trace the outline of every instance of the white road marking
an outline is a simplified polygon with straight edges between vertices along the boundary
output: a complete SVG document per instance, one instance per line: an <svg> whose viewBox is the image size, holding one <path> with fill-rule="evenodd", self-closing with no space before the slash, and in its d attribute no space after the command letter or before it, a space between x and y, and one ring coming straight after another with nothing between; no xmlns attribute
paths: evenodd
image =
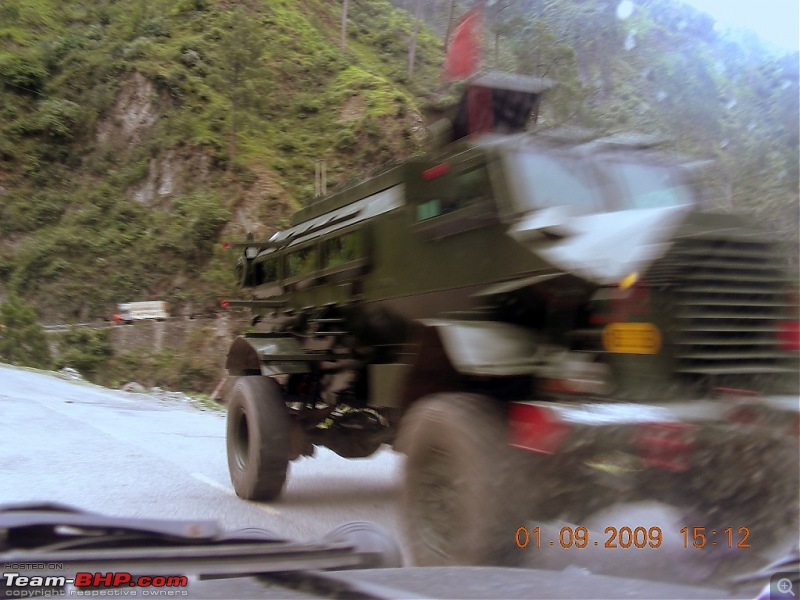
<svg viewBox="0 0 800 600"><path fill-rule="evenodd" d="M207 484L230 495L235 495L234 490L208 477L201 473L192 473L191 476L198 480ZM280 511L271 506L258 503L253 503L251 505L269 514L276 516L280 516Z"/></svg>
<svg viewBox="0 0 800 600"><path fill-rule="evenodd" d="M108 435L121 442L131 444L143 449L149 451L146 447L142 446L137 440L123 434L116 429L89 419L84 416L75 414L73 410L64 407L57 404L46 404L37 400L38 404L44 408L61 414L69 418L78 420L87 425ZM192 473L191 476L196 479L230 495L236 496L234 490L200 473ZM281 512L269 505L258 503L251 503L252 506L264 512L273 516L279 516ZM161 459L171 463L184 470L185 466L178 462L170 459L159 454L153 453Z"/></svg>

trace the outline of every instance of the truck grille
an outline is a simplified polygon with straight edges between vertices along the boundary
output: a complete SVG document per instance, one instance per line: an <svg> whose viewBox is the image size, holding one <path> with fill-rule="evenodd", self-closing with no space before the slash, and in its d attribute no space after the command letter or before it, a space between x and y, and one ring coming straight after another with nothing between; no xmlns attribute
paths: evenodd
<svg viewBox="0 0 800 600"><path fill-rule="evenodd" d="M676 305L672 316L674 329L671 336L677 372L701 375L738 375L780 373L792 370L786 353L777 347L777 326L779 321L786 318L787 281L784 272L784 264L774 245L748 236L733 237L727 232L723 234L706 234L679 239L667 255L666 260L653 274L656 278L669 279Z"/></svg>

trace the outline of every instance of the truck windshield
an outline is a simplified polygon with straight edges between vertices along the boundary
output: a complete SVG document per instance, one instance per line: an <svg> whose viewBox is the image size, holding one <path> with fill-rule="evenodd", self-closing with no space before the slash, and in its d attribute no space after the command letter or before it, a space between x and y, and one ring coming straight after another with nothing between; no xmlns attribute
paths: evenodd
<svg viewBox="0 0 800 600"><path fill-rule="evenodd" d="M677 176L674 169L657 165L617 161L607 161L602 168L614 182L621 193L621 197L615 198L615 209L619 210L632 209L656 208L691 204L693 196L691 188Z"/></svg>
<svg viewBox="0 0 800 600"><path fill-rule="evenodd" d="M571 156L567 154L550 154L516 151L509 155L510 175L515 187L516 208L523 211L558 206L571 206L590 212L597 212L668 207L695 203L693 189L673 167L647 162L635 162L614 157Z"/></svg>
<svg viewBox="0 0 800 600"><path fill-rule="evenodd" d="M576 206L592 211L604 210L603 203L598 184L591 173L586 162L578 158L564 155L548 155L535 153L519 152L511 155L511 164L512 176L517 185L517 198L521 209L526 210L556 206Z"/></svg>

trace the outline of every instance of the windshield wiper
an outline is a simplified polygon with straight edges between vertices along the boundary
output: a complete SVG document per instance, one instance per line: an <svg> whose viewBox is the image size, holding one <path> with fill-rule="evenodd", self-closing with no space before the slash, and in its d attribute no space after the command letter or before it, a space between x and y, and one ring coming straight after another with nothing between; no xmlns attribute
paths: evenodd
<svg viewBox="0 0 800 600"><path fill-rule="evenodd" d="M399 546L383 529L371 523L352 523L337 528L319 541L307 542L288 541L267 530L252 528L226 532L214 521L157 520L113 517L80 510L60 504L0 505L0 558L4 564L38 564L37 575L73 577L78 572L120 572L148 576L181 574L201 580L249 577L331 597L396 598L396 590L385 590L380 586L352 582L323 571L403 566Z"/></svg>

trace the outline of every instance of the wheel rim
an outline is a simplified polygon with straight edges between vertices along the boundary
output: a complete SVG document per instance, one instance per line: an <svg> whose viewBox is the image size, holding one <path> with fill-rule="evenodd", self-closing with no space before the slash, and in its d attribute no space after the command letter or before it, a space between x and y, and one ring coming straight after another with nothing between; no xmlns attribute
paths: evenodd
<svg viewBox="0 0 800 600"><path fill-rule="evenodd" d="M249 440L250 436L247 415L243 409L240 409L237 414L234 431L235 431L235 437L233 446L234 450L234 457L238 468L244 470L247 466L249 458L249 448L250 444Z"/></svg>
<svg viewBox="0 0 800 600"><path fill-rule="evenodd" d="M433 553L452 562L454 552L457 548L459 535L468 524L462 522L456 508L459 504L460 492L458 484L454 476L457 472L455 462L450 454L438 448L431 448L421 461L423 465L419 472L418 486L412 499L415 520L419 525L419 533L422 541Z"/></svg>

